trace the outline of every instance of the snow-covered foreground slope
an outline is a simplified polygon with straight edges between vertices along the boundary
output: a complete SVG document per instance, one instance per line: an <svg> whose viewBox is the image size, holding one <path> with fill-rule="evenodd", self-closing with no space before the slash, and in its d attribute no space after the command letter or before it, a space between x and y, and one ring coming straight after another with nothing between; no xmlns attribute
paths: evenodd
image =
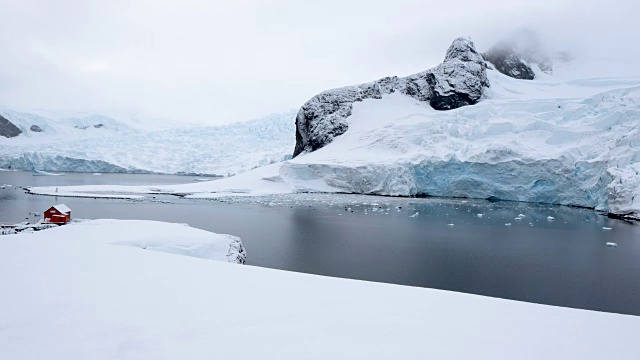
<svg viewBox="0 0 640 360"><path fill-rule="evenodd" d="M578 79L560 75L544 76L532 81L513 79L489 69L488 74L491 85L484 100L475 105L448 111L435 111L427 104L398 93L386 95L379 99L368 99L354 104L348 131L323 148L288 161L215 182L164 187L168 191L192 194L197 197L215 197L233 193L255 194L316 191L392 195L424 195L449 197L492 198L582 206L632 218L640 218L640 100L640 78L596 78ZM106 190L110 187L69 187L64 192ZM148 192L148 188L125 188L120 191ZM42 193L52 192L46 188L33 190Z"/></svg>
<svg viewBox="0 0 640 360"><path fill-rule="evenodd" d="M451 292L331 278L237 265L174 254L166 249L176 245L170 234L181 235L180 244L193 240L199 245L205 236L181 225L152 222L99 220L28 234L0 236L0 348L5 359L210 359L214 358L257 359L330 359L449 358L532 359L551 358L572 359L635 358L637 351L636 335L640 329L640 320L636 317L546 306ZM167 252L152 251L151 246Z"/></svg>
<svg viewBox="0 0 640 360"><path fill-rule="evenodd" d="M295 144L295 112L291 111L246 122L224 126L180 128L155 131L127 128L127 131L111 131L117 125L109 123L100 128L89 127L83 130L67 125L61 128L60 122L47 122L44 131L39 133L27 132L15 138L7 139L0 136L0 167L27 170L35 169L53 171L102 172L143 172L229 175L245 171L256 167L283 160L289 156ZM30 119L22 121L26 124L35 121Z"/></svg>

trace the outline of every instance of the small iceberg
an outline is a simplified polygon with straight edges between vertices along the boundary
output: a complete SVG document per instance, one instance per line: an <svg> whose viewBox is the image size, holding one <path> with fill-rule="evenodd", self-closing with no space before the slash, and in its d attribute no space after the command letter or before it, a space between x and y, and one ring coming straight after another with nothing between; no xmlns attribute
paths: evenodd
<svg viewBox="0 0 640 360"><path fill-rule="evenodd" d="M452 227L455 225L452 223L449 224L447 224L447 226Z"/></svg>
<svg viewBox="0 0 640 360"><path fill-rule="evenodd" d="M510 223L505 223L505 226L512 226L512 224Z"/></svg>
<svg viewBox="0 0 640 360"><path fill-rule="evenodd" d="M550 221L554 221L555 219L555 217L551 216L547 216L547 220Z"/></svg>
<svg viewBox="0 0 640 360"><path fill-rule="evenodd" d="M478 218L482 218L483 216L483 214L482 213L478 213L477 216Z"/></svg>
<svg viewBox="0 0 640 360"><path fill-rule="evenodd" d="M35 170L34 168L32 175L35 176L63 176L66 174L62 173L52 173L40 170Z"/></svg>
<svg viewBox="0 0 640 360"><path fill-rule="evenodd" d="M93 173L92 175L96 176L103 175L101 173Z"/></svg>
<svg viewBox="0 0 640 360"><path fill-rule="evenodd" d="M602 227L603 230L610 230L613 228L607 227Z"/></svg>
<svg viewBox="0 0 640 360"><path fill-rule="evenodd" d="M613 242L607 242L606 245L608 247L616 247L618 246L617 243Z"/></svg>
<svg viewBox="0 0 640 360"><path fill-rule="evenodd" d="M419 214L419 212L417 212L412 215L409 216L412 218L414 218L418 216Z"/></svg>

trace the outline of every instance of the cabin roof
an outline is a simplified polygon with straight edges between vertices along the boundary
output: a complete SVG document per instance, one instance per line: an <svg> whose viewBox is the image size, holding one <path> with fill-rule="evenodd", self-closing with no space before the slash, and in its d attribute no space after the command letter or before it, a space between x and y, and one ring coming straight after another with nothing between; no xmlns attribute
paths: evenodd
<svg viewBox="0 0 640 360"><path fill-rule="evenodd" d="M62 213L70 213L71 211L71 209L64 204L57 204L59 205L54 205L53 208L54 208L58 211Z"/></svg>

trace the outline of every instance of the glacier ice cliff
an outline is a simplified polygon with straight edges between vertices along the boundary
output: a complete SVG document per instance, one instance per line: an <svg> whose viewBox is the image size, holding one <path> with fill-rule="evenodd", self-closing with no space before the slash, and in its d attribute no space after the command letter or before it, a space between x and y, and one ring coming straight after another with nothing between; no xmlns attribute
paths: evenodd
<svg viewBox="0 0 640 360"><path fill-rule="evenodd" d="M486 74L486 64L482 57L476 50L473 42L468 38L457 38L448 49L443 63L432 69L406 77L387 77L373 82L326 91L315 96L303 105L296 116L296 143L293 156L317 150L328 144L336 137L346 132L349 126L347 119L352 113L353 104L367 99L379 99L384 95L397 92L428 103L436 110L447 110L477 103L483 94L483 89L489 86Z"/></svg>
<svg viewBox="0 0 640 360"><path fill-rule="evenodd" d="M273 114L259 119L222 126L206 126L160 130L132 129L123 124L102 116L80 117L56 121L36 115L0 109L0 112L27 129L23 134L10 139L0 138L0 168L73 172L106 172L229 175L247 171L253 168L288 159L294 143L293 139L295 111ZM42 132L29 131L29 124L37 123Z"/></svg>

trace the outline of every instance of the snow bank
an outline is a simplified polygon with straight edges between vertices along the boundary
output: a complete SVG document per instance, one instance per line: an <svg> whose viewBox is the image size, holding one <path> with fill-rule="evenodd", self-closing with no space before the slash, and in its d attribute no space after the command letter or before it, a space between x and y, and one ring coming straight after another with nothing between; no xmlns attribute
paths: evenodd
<svg viewBox="0 0 640 360"><path fill-rule="evenodd" d="M98 250L109 248L113 245L122 245L135 247L143 249L183 255L201 258L239 263L245 263L246 254L239 238L231 235L213 233L203 230L192 228L185 224L178 224L153 221L100 219L102 220L75 220L65 226L57 226L49 224L43 224L41 231L18 236L14 235L3 237L1 241L9 239L13 241L26 240L38 244L43 241L52 242L60 246L64 246L78 242L86 242Z"/></svg>
<svg viewBox="0 0 640 360"><path fill-rule="evenodd" d="M5 359L137 359L330 359L427 358L450 359L482 358L501 359L538 359L542 358L581 359L633 358L637 352L637 334L640 330L640 320L636 317L539 305L444 291L330 278L258 268L140 249L160 244L164 239L197 242L218 238L213 234L175 224L135 221L100 220L65 226L40 233L0 236L0 348ZM126 243L131 246L119 246L112 243Z"/></svg>

